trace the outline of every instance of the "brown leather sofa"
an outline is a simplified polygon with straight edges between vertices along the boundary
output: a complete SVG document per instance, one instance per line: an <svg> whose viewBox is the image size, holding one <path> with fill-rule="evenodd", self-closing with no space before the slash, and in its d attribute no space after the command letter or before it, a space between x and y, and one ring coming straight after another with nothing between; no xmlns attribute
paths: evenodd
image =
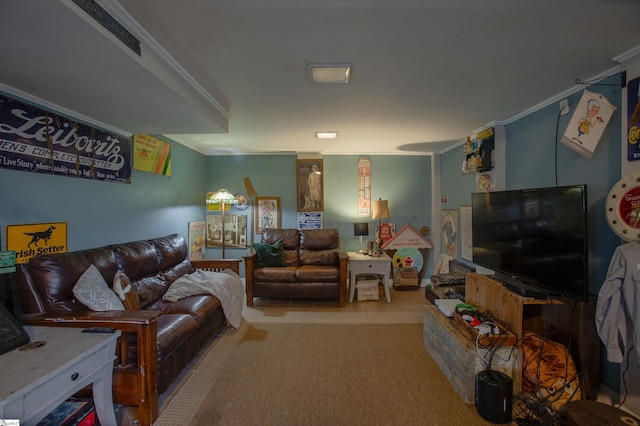
<svg viewBox="0 0 640 426"><path fill-rule="evenodd" d="M267 228L262 231L261 242L272 245L281 240L285 259L286 266L261 266L256 251L252 249L249 255L244 256L246 287L246 306L253 306L253 297L280 299L331 299L339 301L339 306L344 307L346 303L346 289L348 254L339 250L339 232L335 229L320 229L308 230Z"/></svg>
<svg viewBox="0 0 640 426"><path fill-rule="evenodd" d="M139 424L151 425L158 415L158 395L166 390L169 386L212 337L218 335L226 325L225 317L219 300L211 295L195 295L173 302L163 301L162 296L176 279L197 269L216 271L227 269L239 272L239 260L220 260L189 261L185 239L177 233L169 236L73 252L37 256L18 268L17 280L24 322L29 325L79 327L102 326L122 330L113 379L114 403L138 406ZM137 294L141 310L108 311L104 312L90 311L73 296L73 287L85 270L92 264L96 266L107 283L111 284L118 269L126 274Z"/></svg>

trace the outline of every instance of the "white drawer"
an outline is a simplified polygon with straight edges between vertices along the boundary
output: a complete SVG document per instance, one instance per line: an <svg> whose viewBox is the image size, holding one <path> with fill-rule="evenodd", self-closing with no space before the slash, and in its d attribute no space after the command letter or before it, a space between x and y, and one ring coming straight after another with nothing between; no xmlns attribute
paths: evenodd
<svg viewBox="0 0 640 426"><path fill-rule="evenodd" d="M67 395L71 395L83 387L92 382L91 377L104 367L106 356L105 352L109 347L104 347L99 350L88 354L78 362L52 377L29 392L24 397L24 413L30 413L35 412L41 409L44 401L53 399L62 394Z"/></svg>

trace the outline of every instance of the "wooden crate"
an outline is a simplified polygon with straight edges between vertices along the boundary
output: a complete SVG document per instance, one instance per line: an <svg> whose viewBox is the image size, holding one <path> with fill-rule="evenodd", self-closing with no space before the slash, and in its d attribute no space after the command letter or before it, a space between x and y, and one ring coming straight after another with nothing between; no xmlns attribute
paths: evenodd
<svg viewBox="0 0 640 426"><path fill-rule="evenodd" d="M465 283L465 302L483 311L491 311L495 317L503 321L508 330L514 333L520 339L524 330L536 332L539 327L534 326L533 322L542 322L544 319L539 310L534 306L555 305L562 305L560 301L553 299L547 299L543 300L522 296L509 290L501 283L491 278L493 276L474 273L468 273ZM524 322L528 322L527 327L523 326Z"/></svg>
<svg viewBox="0 0 640 426"><path fill-rule="evenodd" d="M496 324L500 330L501 334L491 334L482 336L477 340L483 347L508 346L512 346L516 344L517 339L514 333L507 330L500 324L496 322ZM453 319L462 329L467 329L474 340L478 338L478 330L473 327L456 312L454 312Z"/></svg>
<svg viewBox="0 0 640 426"><path fill-rule="evenodd" d="M486 364L485 360L489 353L489 349L477 348L468 334L461 332L460 327L452 320L444 316L435 305L426 304L424 308L423 329L423 342L426 349L459 395L466 404L474 404L475 398L475 377L477 373L486 369ZM495 349L496 355L493 359L492 369L503 372L513 379L513 393L521 392L522 368L522 358L520 346L503 346Z"/></svg>

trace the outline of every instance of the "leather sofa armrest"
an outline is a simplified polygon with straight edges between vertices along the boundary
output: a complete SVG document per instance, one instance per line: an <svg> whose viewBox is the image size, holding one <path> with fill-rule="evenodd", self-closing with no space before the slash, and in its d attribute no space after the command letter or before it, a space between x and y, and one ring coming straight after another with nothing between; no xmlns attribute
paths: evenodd
<svg viewBox="0 0 640 426"><path fill-rule="evenodd" d="M345 307L347 298L347 287L348 265L348 261L349 257L347 253L348 252L340 251L338 252L339 262L340 290L340 307Z"/></svg>
<svg viewBox="0 0 640 426"><path fill-rule="evenodd" d="M137 354L137 376L139 391L138 411L140 424L151 425L158 416L158 379L157 356L157 320L161 313L157 311L145 310L133 310L131 311L84 311L61 313L27 314L22 316L25 324L35 326L84 328L89 327L113 327L125 333L132 333L136 335L138 353ZM119 349L121 365L127 365L127 339L121 336Z"/></svg>
<svg viewBox="0 0 640 426"><path fill-rule="evenodd" d="M240 275L239 265L242 259L206 259L204 260L192 260L191 263L194 268L204 270L210 271L214 271L231 270Z"/></svg>
<svg viewBox="0 0 640 426"><path fill-rule="evenodd" d="M245 281L246 303L248 307L253 306L253 297L252 293L253 277L253 272L256 265L257 259L257 254L253 248L250 248L249 254L243 255L245 270Z"/></svg>

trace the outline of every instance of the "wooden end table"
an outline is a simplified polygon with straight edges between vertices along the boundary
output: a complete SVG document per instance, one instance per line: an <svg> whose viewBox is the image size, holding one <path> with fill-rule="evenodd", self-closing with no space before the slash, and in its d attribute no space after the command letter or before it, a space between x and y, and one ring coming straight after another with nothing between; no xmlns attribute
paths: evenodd
<svg viewBox="0 0 640 426"><path fill-rule="evenodd" d="M15 349L0 356L0 363L3 367L3 372L0 376L0 412L3 419L19 419L22 425L35 425L64 401L89 384L93 384L93 396L96 412L101 425L108 426L117 426L112 399L112 375L117 338L121 335L118 330L112 333L82 333L82 329L59 327L36 327L26 326L25 329L31 338L28 349ZM42 346L38 346L36 342L47 342Z"/></svg>
<svg viewBox="0 0 640 426"><path fill-rule="evenodd" d="M350 291L349 302L352 303L355 294L356 280L356 276L359 274L376 274L383 275L383 285L387 302L387 303L391 303L390 294L390 275L392 259L384 253L379 256L371 256L354 252L348 252L350 275Z"/></svg>

